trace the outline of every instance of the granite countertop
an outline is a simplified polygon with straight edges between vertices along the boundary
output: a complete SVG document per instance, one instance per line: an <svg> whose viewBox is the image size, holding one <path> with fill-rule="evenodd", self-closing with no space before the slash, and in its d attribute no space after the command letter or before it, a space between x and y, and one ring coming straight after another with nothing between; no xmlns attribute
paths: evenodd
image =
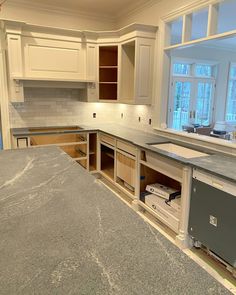
<svg viewBox="0 0 236 295"><path fill-rule="evenodd" d="M95 125L78 125L84 129L76 131L60 131L56 133L64 133L92 131L100 131L126 141L139 147L159 154L165 157L170 158L175 161L179 162L185 165L189 165L206 171L212 173L217 176L221 177L230 181L236 181L236 157L226 156L206 148L197 147L191 144L188 144L174 140L171 140L167 138L161 137L154 133L146 132L131 128L129 128L116 124L97 124ZM150 145L150 143L167 143L170 142L175 143L185 147L203 152L209 154L209 156L189 159L168 152L163 150L158 149ZM26 136L40 134L45 134L45 132L30 131L31 128L16 128L12 129L13 136Z"/></svg>
<svg viewBox="0 0 236 295"><path fill-rule="evenodd" d="M138 294L142 295L159 294L163 295L174 294L188 295L197 294L231 294L205 271L120 200L109 190L102 185L91 175L77 164L57 147L39 147L35 148L4 151L0 152L0 256L0 295L28 294L57 295L63 294L78 295L104 294L127 295Z"/></svg>

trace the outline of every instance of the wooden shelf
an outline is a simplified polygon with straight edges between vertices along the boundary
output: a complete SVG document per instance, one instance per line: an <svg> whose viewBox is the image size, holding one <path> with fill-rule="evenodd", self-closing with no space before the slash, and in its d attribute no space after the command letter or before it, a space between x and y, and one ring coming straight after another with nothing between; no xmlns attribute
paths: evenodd
<svg viewBox="0 0 236 295"><path fill-rule="evenodd" d="M118 84L118 82L99 82L99 84Z"/></svg>
<svg viewBox="0 0 236 295"><path fill-rule="evenodd" d="M118 72L118 46L100 46L99 49L99 100L117 100L117 96Z"/></svg>
<svg viewBox="0 0 236 295"><path fill-rule="evenodd" d="M100 69L116 69L119 67L117 66L99 66Z"/></svg>

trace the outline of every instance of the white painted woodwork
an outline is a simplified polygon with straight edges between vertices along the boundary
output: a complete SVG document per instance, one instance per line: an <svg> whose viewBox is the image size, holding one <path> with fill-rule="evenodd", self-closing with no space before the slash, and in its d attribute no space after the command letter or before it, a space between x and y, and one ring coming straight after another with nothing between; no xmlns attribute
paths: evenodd
<svg viewBox="0 0 236 295"><path fill-rule="evenodd" d="M22 77L23 75L22 53L22 45L21 36L17 35L16 35L11 34L7 35L7 51L8 63L9 95L11 101L14 102L22 102L24 101L24 97L23 84L18 80L14 80L14 77Z"/></svg>
<svg viewBox="0 0 236 295"><path fill-rule="evenodd" d="M24 101L24 94L23 90L25 85L24 81L44 81L81 82L91 83L85 86L83 94L79 100L88 101L98 101L98 45L103 46L118 46L118 53L117 102L121 102L135 104L150 104L152 97L153 64L154 56L154 48L157 28L153 26L134 24L116 31L100 32L68 30L29 24L23 22L5 21L5 32L7 37L9 70L10 100L15 102ZM126 52L120 50L120 44L124 44ZM61 87L70 87L62 82ZM36 82L30 86L37 87ZM125 45L131 43L131 47ZM44 83L40 82L39 87Z"/></svg>
<svg viewBox="0 0 236 295"><path fill-rule="evenodd" d="M182 43L183 43L187 42L191 40L192 23L192 14L187 14L189 15L184 15L183 18L183 24L182 39Z"/></svg>
<svg viewBox="0 0 236 295"><path fill-rule="evenodd" d="M43 39L37 38L23 38L24 53L25 73L25 77L36 77L77 79L85 79L85 51L83 51L81 43L52 40Z"/></svg>
<svg viewBox="0 0 236 295"><path fill-rule="evenodd" d="M148 40L144 38L138 38L137 43L137 54L136 58L137 70L136 82L135 86L136 90L135 96L137 104L149 104L151 103L152 95L152 86L153 76L154 44L154 40Z"/></svg>
<svg viewBox="0 0 236 295"><path fill-rule="evenodd" d="M209 6L208 19L208 23L207 36L209 36L217 34L217 30L218 16L218 11L219 9L218 4L210 4Z"/></svg>
<svg viewBox="0 0 236 295"><path fill-rule="evenodd" d="M3 47L4 45L3 39L3 35L4 35L2 31L0 31L0 109L1 129L2 133L3 149L10 149L11 147L10 125L10 115L9 110L8 95L7 82L7 78L6 71L3 69L6 69L6 60L5 51Z"/></svg>
<svg viewBox="0 0 236 295"><path fill-rule="evenodd" d="M133 40L121 44L121 59L120 76L119 95L120 93L119 101L124 103L145 104L151 104L152 100L153 71L154 51L155 44L155 40L146 38L137 37Z"/></svg>
<svg viewBox="0 0 236 295"><path fill-rule="evenodd" d="M189 236L188 233L188 224L189 220L190 202L191 191L192 175L192 168L186 165L183 169L182 183L181 198L181 214L179 228L179 233L177 237L176 238L176 242L178 246L182 249L190 248L192 245L192 241Z"/></svg>

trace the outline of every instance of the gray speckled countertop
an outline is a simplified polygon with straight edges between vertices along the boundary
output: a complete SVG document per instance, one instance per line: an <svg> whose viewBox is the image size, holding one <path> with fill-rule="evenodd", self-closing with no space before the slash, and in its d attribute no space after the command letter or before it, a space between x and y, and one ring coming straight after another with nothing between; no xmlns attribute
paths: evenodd
<svg viewBox="0 0 236 295"><path fill-rule="evenodd" d="M83 129L76 132L91 131L101 131L108 134L129 142L139 147L159 154L163 156L193 167L199 168L218 176L228 180L236 182L236 157L230 156L225 156L205 148L200 148L190 144L186 144L165 138L159 136L154 133L145 132L135 129L129 128L116 124L97 124L93 126L80 125ZM165 151L156 148L151 146L150 143L165 143L167 142L171 142L190 148L210 154L209 156L197 158L187 159ZM14 128L11 133L15 136L28 136L34 134L45 134L45 132L33 132L28 130L31 128ZM63 133L75 132L76 131L64 131Z"/></svg>
<svg viewBox="0 0 236 295"><path fill-rule="evenodd" d="M32 149L23 149L0 152L0 291L1 295L28 294L57 295L82 295L101 294L130 295L134 294L146 295L155 294L168 295L179 294L184 295L201 294L231 294L207 273L121 201L102 185L96 182L95 178L88 173L59 149L55 147L39 147Z"/></svg>

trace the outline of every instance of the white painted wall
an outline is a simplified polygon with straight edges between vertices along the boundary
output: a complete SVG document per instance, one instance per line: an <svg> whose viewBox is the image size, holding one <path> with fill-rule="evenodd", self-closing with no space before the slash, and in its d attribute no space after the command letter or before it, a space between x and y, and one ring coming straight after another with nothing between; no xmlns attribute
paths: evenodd
<svg viewBox="0 0 236 295"><path fill-rule="evenodd" d="M56 6L53 10L41 7L39 2L38 5L33 0L31 6L27 5L23 2L20 4L16 2L6 1L2 7L0 14L0 19L7 19L21 21L45 26L49 26L65 28L83 30L110 30L115 28L115 22L111 19L94 16L84 15L78 11L66 10L58 9Z"/></svg>

